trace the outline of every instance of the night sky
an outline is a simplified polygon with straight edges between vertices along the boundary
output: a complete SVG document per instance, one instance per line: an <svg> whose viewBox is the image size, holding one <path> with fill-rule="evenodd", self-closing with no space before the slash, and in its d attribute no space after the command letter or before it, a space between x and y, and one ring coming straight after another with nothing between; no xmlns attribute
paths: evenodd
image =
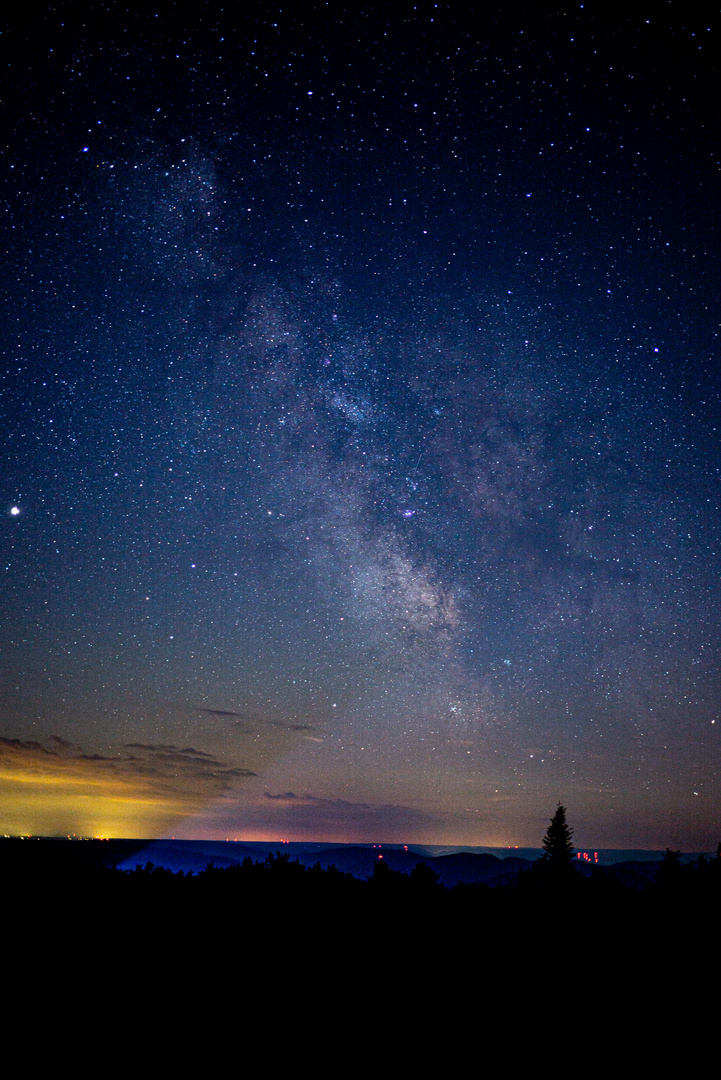
<svg viewBox="0 0 721 1080"><path fill-rule="evenodd" d="M536 846L559 800L581 846L714 848L721 837L719 678L719 26L676 0L613 17L606 4L204 3L195 8L101 3L30 4L2 28L2 533L0 790L3 832Z"/></svg>

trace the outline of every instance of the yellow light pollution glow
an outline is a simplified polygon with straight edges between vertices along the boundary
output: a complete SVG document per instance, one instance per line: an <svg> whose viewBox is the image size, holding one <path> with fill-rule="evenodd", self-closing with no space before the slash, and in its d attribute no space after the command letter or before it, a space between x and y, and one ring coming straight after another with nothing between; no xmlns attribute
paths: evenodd
<svg viewBox="0 0 721 1080"><path fill-rule="evenodd" d="M141 838L166 834L177 821L195 813L240 777L255 775L245 768L230 768L204 752L167 745L130 745L125 753L112 756L85 753L57 737L48 744L0 738L0 831L6 834L113 836Z"/></svg>

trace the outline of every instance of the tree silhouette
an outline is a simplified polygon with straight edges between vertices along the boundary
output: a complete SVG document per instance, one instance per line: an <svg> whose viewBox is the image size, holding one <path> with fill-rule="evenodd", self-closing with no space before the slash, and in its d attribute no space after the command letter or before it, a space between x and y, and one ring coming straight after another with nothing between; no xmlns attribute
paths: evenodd
<svg viewBox="0 0 721 1080"><path fill-rule="evenodd" d="M542 842L543 850L542 860L546 866L559 870L571 868L573 857L573 846L571 841L572 831L567 824L565 807L559 803Z"/></svg>
<svg viewBox="0 0 721 1080"><path fill-rule="evenodd" d="M678 888L681 883L683 875L681 851L666 848L663 858L659 865L658 871L656 877L656 884L665 889L669 889Z"/></svg>
<svg viewBox="0 0 721 1080"><path fill-rule="evenodd" d="M426 863L422 862L418 862L410 874L409 879L412 885L417 888L428 891L436 886L440 877L439 873Z"/></svg>

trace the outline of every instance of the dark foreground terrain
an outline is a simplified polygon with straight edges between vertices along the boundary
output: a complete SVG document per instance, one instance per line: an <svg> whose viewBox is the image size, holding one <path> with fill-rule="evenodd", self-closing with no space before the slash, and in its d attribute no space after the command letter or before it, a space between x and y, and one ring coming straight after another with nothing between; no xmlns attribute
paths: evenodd
<svg viewBox="0 0 721 1080"><path fill-rule="evenodd" d="M570 866L556 873L538 863L495 885L462 883L445 888L427 859L403 874L379 859L365 881L328 865L305 867L282 852L194 873L174 872L148 863L130 871L116 868L140 850L134 841L5 840L0 841L5 983L17 1004L37 1015L91 1015L108 1022L173 1027L173 1039L195 1039L197 1023L227 1024L235 1039L258 1040L260 1030L313 1025L353 1028L355 1038L382 1028L412 1042L439 1036L439 1025L490 1037L499 1022L505 1031L551 1009L563 1012L562 1042L570 1037L570 1026L624 1025L630 1031L640 1015L658 1031L679 1021L679 1009L693 1012L701 1024L709 1006L706 975L718 968L718 914L721 909L721 858L701 859L686 866L671 852L642 879L611 868ZM392 1054L405 1060L405 1043L396 1043Z"/></svg>
<svg viewBox="0 0 721 1080"><path fill-rule="evenodd" d="M600 933L649 935L660 925L699 922L716 915L721 897L721 856L685 862L671 850L660 861L599 866L571 862L563 868L523 859L461 853L433 859L395 850L380 858L366 848L324 852L311 866L277 850L260 859L247 855L221 866L209 865L198 872L171 870L143 860L141 841L74 841L42 838L0 839L0 874L5 915L70 932L83 919L88 927L100 918L137 931L161 926L164 936L187 932L189 926L220 931L252 919L255 946L262 937L267 948L295 922L300 922L322 942L351 937L350 927L356 940L381 927L386 944L443 929L446 952L452 940L459 951L475 946L485 928L484 948L493 949L499 935L522 931L528 941L535 939L526 931L545 920L562 921L567 934L579 934L579 944ZM356 872L338 870L341 854Z"/></svg>

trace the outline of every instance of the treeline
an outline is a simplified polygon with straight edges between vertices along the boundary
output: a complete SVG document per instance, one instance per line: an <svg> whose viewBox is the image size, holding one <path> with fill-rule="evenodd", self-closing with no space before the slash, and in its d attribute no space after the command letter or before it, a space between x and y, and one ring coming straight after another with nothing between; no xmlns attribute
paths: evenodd
<svg viewBox="0 0 721 1080"><path fill-rule="evenodd" d="M70 841L46 839L4 838L0 840L0 879L4 896L36 890L95 889L127 899L157 894L178 899L213 897L216 901L225 894L248 900L259 896L265 903L272 897L317 899L323 895L352 902L393 901L457 904L482 902L504 905L563 895L578 902L625 897L638 900L668 897L698 901L705 896L718 899L721 894L721 844L714 858L701 857L685 863L680 852L668 850L658 863L629 863L607 866L544 857L498 884L478 882L443 885L429 860L420 860L409 874L393 868L379 856L366 880L321 863L307 867L280 851L258 860L246 856L240 863L222 867L209 864L202 872L175 871L147 862L127 871L116 866L143 847L128 841Z"/></svg>
<svg viewBox="0 0 721 1080"><path fill-rule="evenodd" d="M345 986L348 992L377 995L379 984L391 995L393 978L409 989L473 977L516 979L521 972L573 971L591 984L594 965L653 973L664 957L664 977L694 979L715 933L721 891L721 857L684 864L676 852L668 852L647 884L629 884L610 867L572 865L558 874L552 861L539 861L504 884L441 885L433 868L422 861L409 873L401 873L379 858L365 881L332 867L304 866L281 852L221 868L210 866L198 873L176 872L148 863L127 871L108 864L108 857L127 859L129 843L0 839L0 903L6 940L19 968L83 972L88 979L106 979L109 969L124 983L158 977L179 987L221 978L230 969L263 978L268 993L274 992L275 981L313 979Z"/></svg>
<svg viewBox="0 0 721 1080"><path fill-rule="evenodd" d="M464 1009L489 1015L502 1007L515 1017L537 1006L553 984L593 1013L624 1000L631 1016L636 1000L705 984L701 976L714 967L718 951L716 929L721 891L721 855L684 862L678 852L668 851L646 880L627 871L571 861L563 834L549 856L501 883L442 885L426 861L405 874L378 858L366 880L319 864L306 868L283 851L225 867L208 866L199 873L174 871L146 862L129 871L115 865L142 854L140 842L0 839L0 908L9 985L24 985L28 1002L41 986L61 1008L68 996L107 1013L105 995L112 989L131 1012L137 1000L144 1002L137 1019L162 1017L163 1003L174 1002L173 1023L187 1014L187 1002L202 1003L207 1023L220 986L230 986L234 1022L254 1032L253 1018L267 1011L280 1024L284 1007L305 1009L311 1017L318 1001L340 1024L357 1015L394 1022L400 1002L415 1002L407 1023L421 1016L431 1029L448 1001L459 1016Z"/></svg>

